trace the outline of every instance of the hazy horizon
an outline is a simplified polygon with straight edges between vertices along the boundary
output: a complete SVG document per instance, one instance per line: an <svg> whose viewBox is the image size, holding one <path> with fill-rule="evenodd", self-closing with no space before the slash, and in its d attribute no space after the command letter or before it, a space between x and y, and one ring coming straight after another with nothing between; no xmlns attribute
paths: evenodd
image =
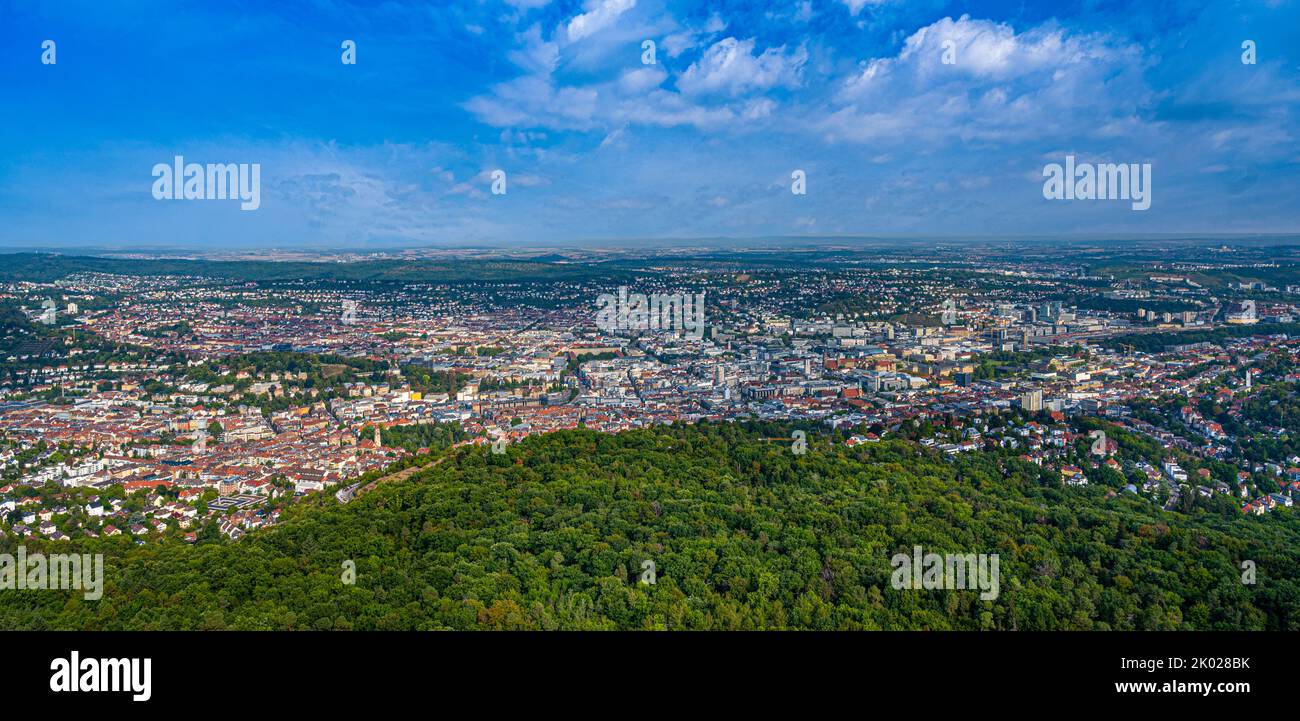
<svg viewBox="0 0 1300 721"><path fill-rule="evenodd" d="M0 254L47 253L62 255L165 255L207 257L229 255L243 256L284 254L293 255L403 254L473 252L501 254L553 253L563 251L604 251L609 253L696 250L702 252L715 249L737 252L788 249L862 248L867 249L912 248L929 243L966 245L997 244L1008 245L1061 244L1070 246L1095 244L1104 246L1117 243L1172 244L1207 244L1300 246L1300 233L1188 234L1144 234L1032 236L784 236L603 239L577 239L520 243L501 242L417 244L333 245L266 247L200 247L180 245L125 245L7 246L0 244Z"/></svg>

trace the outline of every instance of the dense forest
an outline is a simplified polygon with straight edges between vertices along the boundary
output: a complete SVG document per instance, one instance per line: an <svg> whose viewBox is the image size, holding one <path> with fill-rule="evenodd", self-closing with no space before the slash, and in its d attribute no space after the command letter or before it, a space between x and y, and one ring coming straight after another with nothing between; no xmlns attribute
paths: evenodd
<svg viewBox="0 0 1300 721"><path fill-rule="evenodd" d="M105 552L105 592L98 602L71 591L0 592L0 629L99 629L1300 629L1300 524L1291 510L1255 517L1198 508L1187 514L1165 512L1142 499L1101 487L1063 488L1057 474L993 450L948 458L903 439L848 447L839 435L810 434L807 454L791 453L790 428L759 423L661 427L612 435L580 429L530 438L494 455L483 447L459 447L406 480L388 482L344 506L325 493L290 508L280 524L233 542L207 534L196 545L119 538L57 543L28 538L26 550ZM895 590L889 558L916 545L937 553L999 554L1001 581L997 599L981 601L978 591ZM1256 563L1258 580L1243 584L1242 561ZM641 582L645 560L655 566L655 584ZM355 562L355 583L344 583L346 560ZM0 539L0 551L13 553L16 539Z"/></svg>

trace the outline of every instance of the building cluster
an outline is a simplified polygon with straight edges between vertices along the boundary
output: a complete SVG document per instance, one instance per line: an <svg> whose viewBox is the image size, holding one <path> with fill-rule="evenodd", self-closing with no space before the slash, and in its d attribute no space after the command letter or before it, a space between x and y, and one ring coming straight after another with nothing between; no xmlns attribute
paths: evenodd
<svg viewBox="0 0 1300 721"><path fill-rule="evenodd" d="M1105 297L1117 303L1183 303L1197 309L1174 312L1075 307L1050 297L1063 286L1098 281L1069 268L991 272L980 288L947 295L953 286L901 269L808 282L741 275L722 280L691 274L644 290L678 292L693 279L707 300L703 336L668 326L651 332L603 330L595 323L595 286L559 282L546 309L517 304L532 288L477 287L458 294L445 287L353 291L167 278L145 282L92 274L28 292L82 300L116 294L122 302L73 309L77 333L146 352L124 360L82 360L75 343L54 363L10 356L18 365L0 384L0 459L8 483L0 489L0 527L59 539L72 532L146 535L213 517L230 537L275 521L283 501L338 486L420 450L384 444L384 429L425 424L457 424L471 437L516 439L579 426L612 432L658 424L736 419L811 421L854 430L850 444L874 442L910 423L941 423L943 432L921 441L950 456L989 447L1015 450L1024 460L1056 470L1065 485L1082 487L1102 467L1134 480L1125 489L1178 507L1183 493L1218 494L1238 499L1248 514L1291 504L1299 461L1243 468L1236 484L1185 473L1174 456L1241 463L1223 426L1197 409L1207 399L1238 414L1268 353L1297 353L1296 339L1268 333L1268 324L1288 322L1294 306L1218 299L1182 274L1114 282ZM263 350L367 359L382 369L342 384L317 384L307 373L248 369L227 360ZM1172 454L1165 462L1117 457L1111 445L1079 458L1071 419L1098 416L1157 441ZM1148 352L1106 343L1116 335L1241 325L1257 325L1259 334L1218 342L1186 343ZM1135 400L1176 398L1180 409L1166 424L1133 411ZM219 382L197 381L188 370L208 360L218 365ZM52 496L34 491L53 483L67 492ZM1034 419L1024 423L992 422L1002 416ZM1282 429L1265 424L1251 431L1271 435ZM128 498L107 498L119 486Z"/></svg>

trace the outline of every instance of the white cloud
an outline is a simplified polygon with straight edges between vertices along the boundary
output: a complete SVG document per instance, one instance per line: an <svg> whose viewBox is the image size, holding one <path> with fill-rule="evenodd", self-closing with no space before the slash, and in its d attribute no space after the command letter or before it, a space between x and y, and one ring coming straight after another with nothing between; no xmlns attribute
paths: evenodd
<svg viewBox="0 0 1300 721"><path fill-rule="evenodd" d="M677 57L687 50L694 48L697 43L697 33L689 31L684 31L678 33L670 34L663 39L660 44L670 57Z"/></svg>
<svg viewBox="0 0 1300 721"><path fill-rule="evenodd" d="M715 13L708 18L702 29L689 28L670 34L663 39L662 44L670 57L678 57L684 52L695 48L715 37L726 29L729 24Z"/></svg>
<svg viewBox="0 0 1300 721"><path fill-rule="evenodd" d="M625 71L619 78L619 85L621 90L629 95L643 93L659 86L667 79L667 73L658 65L643 67Z"/></svg>
<svg viewBox="0 0 1300 721"><path fill-rule="evenodd" d="M534 24L525 31L517 35L516 40L520 43L520 47L507 53L510 60L527 72L539 74L549 74L554 71L558 64L560 55L557 43L547 41L542 38L540 25Z"/></svg>
<svg viewBox="0 0 1300 721"><path fill-rule="evenodd" d="M566 30L567 37L572 43L596 33L613 23L619 16L636 6L636 0L595 0L587 5L588 11L572 18L567 25Z"/></svg>
<svg viewBox="0 0 1300 721"><path fill-rule="evenodd" d="M729 36L711 46L698 61L688 67L676 84L682 91L689 94L723 92L733 96L752 91L762 91L778 86L792 87L798 85L799 77L808 57L806 50L801 47L788 55L783 47L769 48L756 57L753 53L756 44L754 39L740 40Z"/></svg>
<svg viewBox="0 0 1300 721"><path fill-rule="evenodd" d="M1102 33L1071 34L1050 23L1017 34L1011 25L962 16L958 19L944 18L911 34L897 56L872 59L839 86L832 112L814 124L833 140L924 142L933 143L956 139L968 141L1022 141L1054 133L1079 137L1100 137L1124 133L1136 138L1151 130L1140 119L1140 110L1154 97L1142 75L1146 61L1139 47ZM944 63L946 51L955 62Z"/></svg>
<svg viewBox="0 0 1300 721"><path fill-rule="evenodd" d="M582 130L592 129L600 95L594 87L556 87L549 78L528 75L495 86L491 95L475 97L466 103L466 107L484 122L497 127L545 125Z"/></svg>

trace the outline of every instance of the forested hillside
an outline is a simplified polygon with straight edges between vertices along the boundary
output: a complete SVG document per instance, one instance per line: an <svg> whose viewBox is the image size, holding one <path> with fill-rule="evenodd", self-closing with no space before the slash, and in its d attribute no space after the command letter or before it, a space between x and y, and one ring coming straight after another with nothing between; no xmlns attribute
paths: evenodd
<svg viewBox="0 0 1300 721"><path fill-rule="evenodd" d="M806 455L791 454L790 444L765 441L790 429L726 424L653 429L610 435L581 430L534 437L494 456L481 447L463 447L408 480L385 484L345 506L325 494L294 506L283 523L240 540L137 545L125 538L76 543L77 550L106 553L104 599L86 602L78 592L0 591L0 627L80 629L1046 629L1300 629L1300 525L1290 510L1259 518L1199 511L1186 515L1161 511L1143 499L1108 495L1103 487L1061 488L1059 479L1035 466L989 451L948 459L902 440L847 448L839 438L812 435ZM977 591L894 590L889 558L916 545L937 553L999 554L1000 596L981 601ZM27 540L28 551L67 552L71 544ZM1241 561L1255 561L1259 576L1254 586L1241 583ZM646 560L656 565L654 585L639 582ZM356 563L355 584L341 581L346 560ZM0 539L0 550L12 553L16 539Z"/></svg>

